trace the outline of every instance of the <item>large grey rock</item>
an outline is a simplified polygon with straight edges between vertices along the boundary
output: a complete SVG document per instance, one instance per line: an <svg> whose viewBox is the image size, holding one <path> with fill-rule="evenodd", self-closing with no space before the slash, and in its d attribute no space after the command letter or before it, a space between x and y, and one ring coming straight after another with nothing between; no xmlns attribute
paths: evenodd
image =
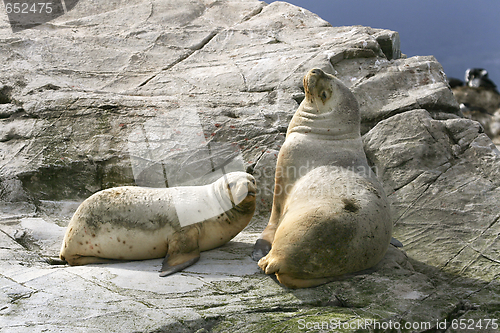
<svg viewBox="0 0 500 333"><path fill-rule="evenodd" d="M0 319L2 332L46 331L99 332L180 332L211 331L217 332L324 331L340 323L349 332L371 319L388 326L422 323L412 331L456 332L452 320L498 319L500 259L498 200L498 153L478 123L462 118L439 63L432 57L403 58L397 32L363 27L334 27L308 11L283 2L265 3L251 0L231 1L118 1L82 0L67 14L40 27L13 34L4 19L0 25L0 51L3 61L0 71ZM250 257L252 246L267 221L271 207L276 157L291 117L303 97L302 75L314 66L339 76L355 93L361 106L365 149L393 204L396 236L405 244L404 251L391 247L385 259L373 269L317 288L293 291L282 288L270 277L263 275ZM235 240L218 249L203 253L200 261L183 272L160 280L157 273L161 260L78 267L49 266L47 259L57 255L65 227L80 201L102 188L130 184L160 187L211 182L223 172L245 170L254 174L259 185L258 212L250 224Z"/></svg>
<svg viewBox="0 0 500 333"><path fill-rule="evenodd" d="M374 164L392 202L395 215L395 234L405 245L405 249L412 257L428 264L457 274L483 279L488 281L496 279L500 268L498 236L500 229L497 197L500 192L500 153L477 122L465 119L434 120L426 110L414 110L390 118L379 123L364 137L366 154Z"/></svg>

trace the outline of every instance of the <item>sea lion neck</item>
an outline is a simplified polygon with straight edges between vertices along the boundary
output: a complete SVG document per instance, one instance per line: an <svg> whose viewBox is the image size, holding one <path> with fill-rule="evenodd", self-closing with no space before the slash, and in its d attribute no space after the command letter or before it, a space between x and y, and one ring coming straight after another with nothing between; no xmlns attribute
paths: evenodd
<svg viewBox="0 0 500 333"><path fill-rule="evenodd" d="M334 109L327 112L319 113L316 104L309 101L304 100L294 115L288 127L287 136L292 133L314 134L324 136L324 139L336 140L347 139L355 139L360 137L359 113L353 114Z"/></svg>

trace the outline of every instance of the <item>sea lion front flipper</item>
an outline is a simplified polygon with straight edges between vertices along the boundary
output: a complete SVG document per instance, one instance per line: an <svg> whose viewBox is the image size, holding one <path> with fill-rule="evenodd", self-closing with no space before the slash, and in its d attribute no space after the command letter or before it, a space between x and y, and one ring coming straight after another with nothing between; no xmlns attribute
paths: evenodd
<svg viewBox="0 0 500 333"><path fill-rule="evenodd" d="M396 247L403 247L403 244L398 240L393 237L391 237L390 244L391 244Z"/></svg>
<svg viewBox="0 0 500 333"><path fill-rule="evenodd" d="M254 246L252 254L252 258L254 261L258 261L262 258L268 254L272 247L271 243L264 239L259 238L256 242Z"/></svg>
<svg viewBox="0 0 500 333"><path fill-rule="evenodd" d="M164 277L170 275L174 273L182 270L192 265L198 261L200 257L200 252L197 250L189 253L185 253L167 254L163 262L160 274L160 277Z"/></svg>
<svg viewBox="0 0 500 333"><path fill-rule="evenodd" d="M163 261L160 277L164 277L179 271L193 264L199 260L200 255L200 251L198 243L199 233L199 229L195 226L191 226L182 229L177 232L169 239L167 255Z"/></svg>

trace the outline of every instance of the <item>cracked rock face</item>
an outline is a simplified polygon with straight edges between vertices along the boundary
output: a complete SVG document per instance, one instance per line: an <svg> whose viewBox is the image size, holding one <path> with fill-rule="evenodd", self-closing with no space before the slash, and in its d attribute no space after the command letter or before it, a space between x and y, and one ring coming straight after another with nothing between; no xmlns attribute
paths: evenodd
<svg viewBox="0 0 500 333"><path fill-rule="evenodd" d="M412 253L412 257L432 265L466 276L484 279L488 281L496 279L500 268L498 241L500 215L496 199L499 192L499 182L500 154L492 142L481 130L480 124L464 119L435 120L426 110L412 110L385 120L377 124L364 138L366 153L377 168L378 174L391 198L395 215L395 234L405 245L405 250Z"/></svg>
<svg viewBox="0 0 500 333"><path fill-rule="evenodd" d="M456 332L450 321L499 318L500 290L499 153L478 123L462 117L439 62L429 56L406 58L400 51L397 32L365 27L334 27L308 11L283 2L182 0L124 1L80 0L72 11L40 27L13 34L6 19L0 22L0 172L0 311L3 326L11 333L34 327L43 331L89 332L94 331L189 332L201 329L217 332L321 331L320 323L349 323L370 320L397 323L429 322L431 326L413 331ZM395 237L404 243L403 251L392 247L383 261L373 269L317 288L292 291L280 287L271 277L263 275L250 257L253 244L267 222L271 207L276 159L290 119L304 96L301 77L314 66L339 77L355 94L360 104L365 150L393 205ZM67 223L81 201L98 190L120 185L167 186L206 184L231 171L252 172L259 186L257 214L244 231L224 247L205 253L200 262L179 274L161 280L156 274L162 260L68 268L49 266L44 259L56 255Z"/></svg>

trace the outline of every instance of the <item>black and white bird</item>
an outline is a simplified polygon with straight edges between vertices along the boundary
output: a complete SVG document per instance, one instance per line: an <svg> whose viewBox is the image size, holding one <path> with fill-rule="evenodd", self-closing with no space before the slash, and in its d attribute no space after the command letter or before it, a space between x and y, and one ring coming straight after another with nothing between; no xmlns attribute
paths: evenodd
<svg viewBox="0 0 500 333"><path fill-rule="evenodd" d="M466 70L465 75L465 81L467 86L477 88L482 87L486 89L496 90L496 86L488 77L488 73L485 69L479 68L471 68Z"/></svg>

